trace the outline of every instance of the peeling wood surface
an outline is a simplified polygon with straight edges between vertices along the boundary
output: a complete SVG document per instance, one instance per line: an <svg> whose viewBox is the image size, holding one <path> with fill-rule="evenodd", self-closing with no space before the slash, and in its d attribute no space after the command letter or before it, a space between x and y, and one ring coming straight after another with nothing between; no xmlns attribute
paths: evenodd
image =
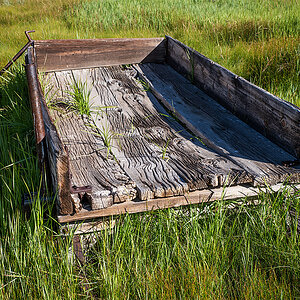
<svg viewBox="0 0 300 300"><path fill-rule="evenodd" d="M175 40L167 36L167 56L166 61L179 72L186 76L193 77L194 82L202 90L215 99L235 115L287 151L298 158L300 157L300 108L277 97L258 87L244 79L236 75L180 42Z"/></svg>
<svg viewBox="0 0 300 300"><path fill-rule="evenodd" d="M202 91L168 65L164 64L143 64L136 67L142 76L149 84L154 95L167 107L196 135L201 138L210 147L220 154L234 162L248 172L254 177L254 184L275 184L289 179L290 182L300 182L300 171L296 169L284 167L280 165L284 161L296 160L294 157L273 143L239 119Z"/></svg>
<svg viewBox="0 0 300 300"><path fill-rule="evenodd" d="M165 39L161 38L137 38L135 39L97 39L75 40L39 40L35 41L35 47L37 55L37 62L39 70L44 72L94 67L118 65L145 62L164 62L166 52Z"/></svg>

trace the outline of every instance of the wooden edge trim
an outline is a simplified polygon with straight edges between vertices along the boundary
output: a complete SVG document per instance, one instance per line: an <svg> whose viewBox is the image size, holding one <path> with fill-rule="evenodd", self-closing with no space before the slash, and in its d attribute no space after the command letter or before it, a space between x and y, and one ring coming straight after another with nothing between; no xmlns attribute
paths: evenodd
<svg viewBox="0 0 300 300"><path fill-rule="evenodd" d="M73 213L73 205L70 193L70 182L69 159L67 152L66 152L57 132L56 128L50 115L41 87L35 62L36 62L35 52L33 47L30 47L27 52L25 60L35 67L35 88L41 111L41 120L36 120L42 122L44 130L43 143L43 148L41 151L45 160L47 161L47 170L43 170L49 173L54 174L54 178L51 178L53 193L57 195L57 200L58 212L63 215ZM28 80L28 85L32 84L32 81Z"/></svg>
<svg viewBox="0 0 300 300"><path fill-rule="evenodd" d="M166 53L166 38L125 38L121 39L112 38L110 39L86 39L78 40L74 39L64 40L39 40L35 41L35 46L37 57L37 63L38 69L44 72L61 71L66 70L88 68L139 63L154 62L161 63L165 61Z"/></svg>
<svg viewBox="0 0 300 300"><path fill-rule="evenodd" d="M215 99L226 108L249 125L288 152L298 158L300 157L300 145L299 141L300 133L299 127L300 117L300 108L293 104L278 97L237 75L198 52L170 36L166 36L167 42L167 49L166 62L172 66L177 71L182 74L193 74L194 83L202 89L207 94ZM244 108L247 104L247 97L244 96L249 96L249 103L253 106L251 97L258 97L257 106L258 111L252 111ZM238 96L234 98L228 86L224 83L224 79L228 80L227 84L239 90L243 96ZM181 53L175 53L172 50L172 44L177 46L182 49ZM211 70L213 70L214 80L204 77ZM198 67L202 74L193 71ZM276 117L272 117L272 112L276 112ZM188 54L193 61L189 61ZM222 95L217 92L222 90ZM266 118L259 117L263 114ZM270 108L267 111L264 107ZM198 65L194 64L198 62Z"/></svg>
<svg viewBox="0 0 300 300"><path fill-rule="evenodd" d="M260 192L267 192L274 193L286 187L283 183L268 187L258 188L241 186L241 185L229 187L198 191L192 192L183 196L153 199L146 201L131 201L113 205L107 208L99 210L80 212L74 215L58 216L58 222L63 223L83 221L91 219L107 217L117 215L138 213L162 209L178 207L215 201L222 199L227 200L232 200L244 198L256 198ZM300 190L300 184L289 187Z"/></svg>
<svg viewBox="0 0 300 300"><path fill-rule="evenodd" d="M113 38L85 39L61 39L41 40L34 40L34 42L35 46L39 44L57 43L66 43L66 42L71 44L74 43L84 43L88 42L92 43L103 42L116 42L116 43L124 41L126 42L141 41L150 41L159 42L163 41L166 37L156 37L154 38Z"/></svg>

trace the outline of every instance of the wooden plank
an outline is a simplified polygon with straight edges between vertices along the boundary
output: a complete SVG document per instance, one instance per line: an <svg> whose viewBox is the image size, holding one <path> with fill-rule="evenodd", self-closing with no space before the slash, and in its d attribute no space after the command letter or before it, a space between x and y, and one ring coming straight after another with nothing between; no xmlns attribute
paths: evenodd
<svg viewBox="0 0 300 300"><path fill-rule="evenodd" d="M193 79L195 84L201 88L206 93L215 99L225 107L245 122L287 151L298 158L300 157L300 109L294 105L283 100L267 92L210 60L196 51L179 42L167 36L167 62L177 71Z"/></svg>
<svg viewBox="0 0 300 300"><path fill-rule="evenodd" d="M188 190L204 189L208 186L221 186L227 181L241 183L249 182L253 180L244 170L208 149L196 139L192 142L193 136L187 133L185 129L181 126L175 120L171 121L166 112L151 93L147 93L135 78L137 73L132 69L123 70L119 66L114 68L92 69L91 76L99 95L92 96L98 106L116 106L118 110L112 110L105 114L105 119L95 120L99 128L108 121L112 129L120 135L112 150L113 153L126 171L137 184L140 198L145 200L149 198L158 197L165 195L175 195ZM81 71L76 77L82 76L88 79L88 74L84 75ZM137 174L136 169L145 170L142 174ZM155 186L160 187L159 191L152 192ZM166 153L161 154L165 147ZM148 168L150 162L152 169ZM174 191L173 185L177 186Z"/></svg>
<svg viewBox="0 0 300 300"><path fill-rule="evenodd" d="M192 204L196 204L204 202L209 201L212 194L212 192L208 190L203 190L201 191L196 191L192 192L187 196L179 196L164 198L160 198L152 199L145 201L133 201L116 204L104 209L95 211L83 211L75 215L71 216L58 216L58 222L63 223L77 221L83 221L83 220L109 216L116 215L137 213L160 209L163 209L188 205Z"/></svg>
<svg viewBox="0 0 300 300"><path fill-rule="evenodd" d="M132 93L129 86L125 87L123 83L112 78L108 68L96 68L85 74L79 71L74 73L77 78L82 77L87 78L92 81L95 87L92 91L92 97L95 106L102 107L115 106L106 113L100 116L94 115L94 121L99 129L108 131L113 134L111 151L121 166L137 185L138 195L140 199L145 200L156 197L174 196L182 194L188 190L188 185L184 182L161 156L160 149L153 143L149 142L146 136L139 131L135 118L146 119L146 115L142 116L134 115L131 107L124 103L124 98L130 98L143 97Z"/></svg>
<svg viewBox="0 0 300 300"><path fill-rule="evenodd" d="M235 186L223 188L217 188L209 190L195 191L184 196L180 196L167 198L152 199L147 201L131 201L112 205L112 206L102 210L92 211L82 211L72 216L58 216L58 221L61 223L80 221L105 217L116 215L138 213L160 209L172 208L177 207L208 202L217 201L223 199L227 200L246 199L252 198L256 199L261 192L274 193L287 188L289 188L281 184L276 185L264 188L249 188L242 186ZM290 188L291 192L292 193L300 189L300 185L295 186Z"/></svg>
<svg viewBox="0 0 300 300"><path fill-rule="evenodd" d="M36 84L33 88L38 91L45 132L44 140L41 143L43 147L41 152L43 156L43 164L49 169L50 173L52 189L53 194L56 195L57 201L56 200L57 212L62 215L73 213L73 205L71 196L69 192L70 183L69 176L69 165L68 156L60 139L49 113L41 88L38 76L36 71L32 80L28 81L28 84ZM30 64L36 64L33 48L31 46L27 52L27 62Z"/></svg>
<svg viewBox="0 0 300 300"><path fill-rule="evenodd" d="M173 112L180 120L210 147L226 157L230 159L255 177L255 184L274 184L284 181L288 179L292 182L300 182L300 174L299 170L284 167L279 165L284 161L289 160L293 160L296 158L274 144L235 116L199 89L169 66L161 64L144 64L137 68L145 80L147 80L154 95L158 97L169 110Z"/></svg>
<svg viewBox="0 0 300 300"><path fill-rule="evenodd" d="M55 120L55 124L58 129L60 137L64 145L68 148L68 152L70 160L70 169L72 176L70 184L78 187L87 186L92 186L92 192L87 194L86 200L90 202L92 209L101 209L115 203L132 200L136 197L135 183L129 178L112 157L107 157L107 151L101 138L96 136L88 126L91 121L88 118L79 116L72 112L66 110L65 105L52 109L51 113ZM48 79L50 80L51 88L55 95L52 100L54 103L63 101L66 103L68 100L67 90L71 91L69 78L72 72L66 72L57 72L54 77L53 74L48 74ZM76 202L78 211L82 208L79 202L79 195L75 194L73 198Z"/></svg>
<svg viewBox="0 0 300 300"><path fill-rule="evenodd" d="M164 62L166 51L164 38L140 38L138 39L97 39L75 40L38 40L34 43L37 56L37 63L39 70L44 72L94 67L127 64L145 62Z"/></svg>

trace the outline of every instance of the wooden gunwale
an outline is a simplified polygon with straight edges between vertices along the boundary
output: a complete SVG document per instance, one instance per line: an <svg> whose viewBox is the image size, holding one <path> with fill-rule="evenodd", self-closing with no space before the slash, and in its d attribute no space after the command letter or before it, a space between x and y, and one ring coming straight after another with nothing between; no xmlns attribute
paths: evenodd
<svg viewBox="0 0 300 300"><path fill-rule="evenodd" d="M290 103L277 97L237 75L206 57L193 49L166 35L167 43L167 51L166 62L180 73L186 76L193 74L193 83L210 96L216 100L223 106L236 116L279 146L299 159L300 157L300 108Z"/></svg>
<svg viewBox="0 0 300 300"><path fill-rule="evenodd" d="M247 123L251 125L270 139L279 144L292 154L299 158L300 148L299 144L300 138L299 130L300 110L291 104L272 95L210 60L194 50L175 40L170 37L150 39L105 39L83 40L55 40L35 41L34 50L30 50L27 55L31 56L36 65L36 79L38 71L46 72L96 67L149 62L162 63L166 62L179 72L187 76L195 69L194 83ZM218 200L222 198L224 190L220 188L208 189L187 193L182 196L177 196L151 199L146 201L131 201L115 204L109 207L93 211L85 210L74 214L74 207L70 191L70 178L69 155L60 139L50 114L39 83L39 92L46 133L44 150L48 158L54 190L58 188L58 222L63 223L72 222L123 214L128 213L136 213L159 209L182 206ZM281 119L280 126L275 127L275 123L269 116L267 125L263 121L255 122L253 112L245 115L238 107L240 102L241 108L245 107L241 101L240 96L232 97L231 85L233 81L235 90L242 87L244 94L249 89L253 89L260 97L262 106L270 105L271 109L279 112ZM226 199L235 199L245 197L257 197L260 189L239 185L226 188ZM203 79L207 64L215 73L220 75L221 79L217 82L213 80L211 84L204 83ZM223 86L228 102L224 101L223 97L217 91L216 84ZM193 67L186 55L188 50L193 59ZM292 139L291 129L295 129L296 141ZM276 191L279 189L279 185L275 185L272 190ZM198 62L203 62L204 67L199 67ZM179 49L179 53L175 53L173 48ZM201 77L198 76L197 71L201 72ZM287 132L287 138L282 132Z"/></svg>
<svg viewBox="0 0 300 300"><path fill-rule="evenodd" d="M68 154L58 135L57 130L50 115L41 87L38 77L38 70L36 66L35 54L34 53L34 48L30 47L27 53L27 61L31 63L35 68L35 72L32 72L27 75L33 77L28 80L29 89L33 89L37 91L39 103L41 109L44 126L44 134L43 138L40 142L41 147L40 152L43 156L41 157L42 173L44 170L51 179L52 187L53 185L52 193L57 195L57 208L58 214L64 215L73 213L73 206L70 194L70 184L69 161ZM33 111L33 120L38 119L40 116ZM36 132L36 136L38 136L39 132Z"/></svg>

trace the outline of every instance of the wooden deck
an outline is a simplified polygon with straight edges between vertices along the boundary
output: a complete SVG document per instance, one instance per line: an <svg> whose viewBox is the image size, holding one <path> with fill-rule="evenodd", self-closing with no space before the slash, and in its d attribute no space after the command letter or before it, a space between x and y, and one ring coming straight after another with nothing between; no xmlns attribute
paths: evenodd
<svg viewBox="0 0 300 300"><path fill-rule="evenodd" d="M286 181L290 183L300 183L300 169L283 166L282 161L292 161L296 158L263 136L230 112L166 63L145 63L122 66L100 67L47 73L48 88L51 101L48 105L62 143L68 148L72 186L92 186L92 191L83 195L72 194L77 212L72 216L59 216L60 223L127 212L136 212L151 209L197 203L216 199L225 184L232 187L228 194L253 196L258 190L249 188L266 184L273 185ZM83 117L68 107L71 101L69 93L73 81L86 83L86 88L90 93L91 117Z"/></svg>

